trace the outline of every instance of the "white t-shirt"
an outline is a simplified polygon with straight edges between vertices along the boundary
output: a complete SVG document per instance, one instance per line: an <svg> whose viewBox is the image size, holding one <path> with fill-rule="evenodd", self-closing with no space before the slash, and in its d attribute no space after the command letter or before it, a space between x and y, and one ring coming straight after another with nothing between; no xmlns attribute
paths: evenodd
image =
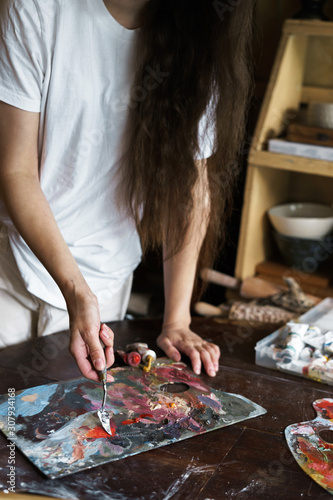
<svg viewBox="0 0 333 500"><path fill-rule="evenodd" d="M102 0L0 0L0 100L27 111L40 113L40 127L38 140L40 183L60 229L88 284L101 302L109 300L139 263L141 258L140 242L133 220L119 210L115 202L116 183L115 174L121 153L120 146L126 118L133 72L132 56L138 31L125 29L111 16ZM8 226L11 246L27 289L36 296L57 307L65 308L65 302L57 285L17 232L0 199L0 220ZM199 127L201 153L198 158L208 158L213 152L213 132L206 127L207 121L204 114ZM163 76L163 68L150 68L150 84L153 89L151 77L158 83ZM137 99L142 98L146 89L135 89Z"/></svg>

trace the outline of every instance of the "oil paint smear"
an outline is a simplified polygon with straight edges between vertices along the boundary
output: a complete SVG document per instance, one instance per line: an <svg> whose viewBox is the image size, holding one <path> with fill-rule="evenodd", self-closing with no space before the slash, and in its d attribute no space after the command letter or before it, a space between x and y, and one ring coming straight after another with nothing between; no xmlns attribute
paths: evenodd
<svg viewBox="0 0 333 500"><path fill-rule="evenodd" d="M317 417L312 421L295 424L288 426L285 431L286 439L289 447L295 459L302 469L316 482L330 493L333 494L333 444L320 437L333 431L333 399L322 399L314 402L313 405L317 413Z"/></svg>
<svg viewBox="0 0 333 500"><path fill-rule="evenodd" d="M239 422L266 413L264 409L242 396L221 392L211 388L189 370L184 363L175 363L166 358L160 358L149 373L143 372L140 368L127 366L110 370L115 382L108 384L108 393L106 409L112 415L110 423L112 435L107 434L101 426L97 415L102 399L102 386L83 378L40 386L17 392L16 397L16 436L11 436L8 426L8 410L7 395L0 396L0 426L3 433L10 439L15 440L16 445L34 465L50 478L57 478L165 445Z"/></svg>

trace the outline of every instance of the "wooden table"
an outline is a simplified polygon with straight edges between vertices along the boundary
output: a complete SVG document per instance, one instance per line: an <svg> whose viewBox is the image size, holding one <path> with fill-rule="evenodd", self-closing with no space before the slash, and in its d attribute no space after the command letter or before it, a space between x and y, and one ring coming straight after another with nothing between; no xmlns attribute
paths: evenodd
<svg viewBox="0 0 333 500"><path fill-rule="evenodd" d="M243 395L267 409L267 414L238 424L157 449L57 480L47 480L16 450L16 489L65 499L96 500L114 499L157 500L219 500L223 498L240 500L253 499L277 499L290 500L310 498L321 499L333 498L307 476L298 466L288 449L283 432L286 426L293 423L310 420L315 417L311 402L321 398L332 397L332 390L329 386L256 366L254 347L257 341L275 330L273 325L254 326L249 324L221 323L211 319L194 318L192 328L206 339L218 343L222 352L220 371L214 379L202 374L203 380L215 389ZM74 361L68 352L68 333L63 332L8 348L0 353L0 393L7 393L8 387L13 387L17 390L54 381L74 378L80 375ZM110 323L116 335L115 346L119 347L134 341L146 341L153 348L161 325L159 320L147 319ZM0 490L6 489L8 453L6 438L0 434Z"/></svg>

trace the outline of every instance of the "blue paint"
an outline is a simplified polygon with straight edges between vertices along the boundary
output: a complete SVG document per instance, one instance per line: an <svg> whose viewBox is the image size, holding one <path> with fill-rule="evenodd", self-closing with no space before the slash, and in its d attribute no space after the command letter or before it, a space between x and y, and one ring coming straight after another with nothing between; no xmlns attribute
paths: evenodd
<svg viewBox="0 0 333 500"><path fill-rule="evenodd" d="M208 406L216 410L221 410L222 408L221 404L213 399L207 396L201 395L196 396L198 397L199 401Z"/></svg>
<svg viewBox="0 0 333 500"><path fill-rule="evenodd" d="M58 387L58 384L51 384L53 385L40 386L43 388L34 388L28 389L21 393L16 398L16 416L32 416L37 414L44 410L45 407L49 405L50 400L51 396L55 393ZM26 396L31 396L35 394L39 394L38 395L34 402L28 402L21 399Z"/></svg>

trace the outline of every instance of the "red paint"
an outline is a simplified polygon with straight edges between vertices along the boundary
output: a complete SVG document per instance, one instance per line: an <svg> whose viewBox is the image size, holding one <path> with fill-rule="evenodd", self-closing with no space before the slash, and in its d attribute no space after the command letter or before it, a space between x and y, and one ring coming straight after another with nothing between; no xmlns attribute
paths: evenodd
<svg viewBox="0 0 333 500"><path fill-rule="evenodd" d="M322 461L323 457L321 452L315 447L306 439L301 437L298 437L298 446L304 455L308 458L310 463L316 463L320 464Z"/></svg>
<svg viewBox="0 0 333 500"><path fill-rule="evenodd" d="M330 454L330 449L323 452L315 447L309 442L303 438L298 438L298 446L302 453L307 457L308 461L307 465L309 469L313 470L323 476L321 480L323 483L331 487L332 487L333 476L332 467L332 462L333 458Z"/></svg>
<svg viewBox="0 0 333 500"><path fill-rule="evenodd" d="M127 425L139 422L140 420L139 418L136 418L132 419L124 420L122 423L122 425Z"/></svg>
<svg viewBox="0 0 333 500"><path fill-rule="evenodd" d="M86 437L89 438L97 439L100 438L110 437L110 435L101 427L99 426L88 430L87 434L86 432ZM111 436L114 436L115 434L115 430L112 425L111 430Z"/></svg>
<svg viewBox="0 0 333 500"><path fill-rule="evenodd" d="M130 366L136 367L140 365L141 360L141 356L138 352L134 351L132 351L127 353L120 349L116 351L119 356L121 357L124 362Z"/></svg>
<svg viewBox="0 0 333 500"><path fill-rule="evenodd" d="M327 412L327 415L329 419L333 419L333 404L330 402L324 399L314 405L318 408L322 410L324 410L324 412Z"/></svg>
<svg viewBox="0 0 333 500"><path fill-rule="evenodd" d="M134 366L134 367L139 365L141 361L141 356L138 352L132 351L134 352L127 353L127 362L130 366Z"/></svg>
<svg viewBox="0 0 333 500"><path fill-rule="evenodd" d="M153 417L153 415L151 414L140 414L139 417L134 418L132 419L124 420L122 423L122 425L129 425L131 424L140 422L140 420L145 418L148 417Z"/></svg>

